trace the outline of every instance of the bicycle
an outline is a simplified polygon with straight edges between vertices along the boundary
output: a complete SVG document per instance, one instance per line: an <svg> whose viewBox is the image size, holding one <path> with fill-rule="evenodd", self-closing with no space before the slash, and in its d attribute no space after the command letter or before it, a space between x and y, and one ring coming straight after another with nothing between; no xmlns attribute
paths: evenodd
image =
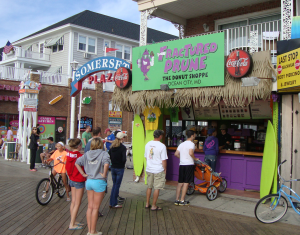
<svg viewBox="0 0 300 235"><path fill-rule="evenodd" d="M63 198L66 192L66 188L65 188L63 183L62 176L58 173L55 177L52 173L52 169L54 166L48 165L50 169L49 176L51 177L47 178L43 178L38 184L36 190L36 194L35 194L37 202L41 205L46 205L50 202L52 198L54 193L56 193L57 194L59 198ZM59 163L55 165L55 166L61 164ZM68 182L68 175L67 177L67 184Z"/></svg>
<svg viewBox="0 0 300 235"><path fill-rule="evenodd" d="M292 189L284 185L285 182L300 181L300 179L296 179L286 180L280 175L279 170L280 166L286 162L286 160L284 160L278 167L278 174L283 183L281 185L279 190L278 190L277 194L270 194L266 196L259 200L255 207L255 215L258 220L263 223L273 223L278 221L286 214L288 207L288 200L296 213L300 215L300 209L297 208L297 203L298 202L300 202L300 198L298 194ZM289 190L293 194L289 195L283 190L284 188ZM296 200L296 202L292 202L292 199ZM294 194L295 196L291 195Z"/></svg>

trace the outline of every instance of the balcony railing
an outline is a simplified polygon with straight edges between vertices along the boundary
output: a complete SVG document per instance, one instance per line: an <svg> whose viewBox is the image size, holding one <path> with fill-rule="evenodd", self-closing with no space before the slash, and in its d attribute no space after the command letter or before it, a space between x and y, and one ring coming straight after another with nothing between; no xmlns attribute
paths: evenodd
<svg viewBox="0 0 300 235"><path fill-rule="evenodd" d="M40 82L43 84L55 85L62 86L68 86L68 80L69 76L65 74L53 73L52 73L45 71L38 71L38 72L40 75Z"/></svg>
<svg viewBox="0 0 300 235"><path fill-rule="evenodd" d="M0 66L0 79L12 80L17 81L25 81L30 79L30 75L31 69L20 68L5 66Z"/></svg>
<svg viewBox="0 0 300 235"><path fill-rule="evenodd" d="M19 57L21 58L25 58L39 60L46 61L50 61L50 56L51 55L47 54L25 50L19 47L14 47L14 48L10 53L6 54L3 51L2 56L2 61L3 61Z"/></svg>
<svg viewBox="0 0 300 235"><path fill-rule="evenodd" d="M224 32L225 36L225 56L229 55L232 50L237 49L242 49L252 53L256 51L263 51L270 50L271 52L272 63L276 63L277 45L277 41L280 40L281 20L272 21L244 26L243 26L210 32L202 34L201 35L213 34L215 33Z"/></svg>

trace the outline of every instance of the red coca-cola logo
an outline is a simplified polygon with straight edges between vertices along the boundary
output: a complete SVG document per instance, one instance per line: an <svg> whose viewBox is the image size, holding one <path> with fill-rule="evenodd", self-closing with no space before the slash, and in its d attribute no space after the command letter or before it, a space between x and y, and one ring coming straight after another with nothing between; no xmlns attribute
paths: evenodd
<svg viewBox="0 0 300 235"><path fill-rule="evenodd" d="M295 62L295 69L298 70L299 70L300 66L300 62L298 58Z"/></svg>
<svg viewBox="0 0 300 235"><path fill-rule="evenodd" d="M279 64L277 70L279 75L280 73L281 75L282 70L282 66L280 65Z"/></svg>
<svg viewBox="0 0 300 235"><path fill-rule="evenodd" d="M126 88L131 85L131 71L129 69L122 67L119 67L115 73L114 78L116 86L122 89L122 88Z"/></svg>
<svg viewBox="0 0 300 235"><path fill-rule="evenodd" d="M230 53L231 54L227 57L226 64L226 68L228 72L232 77L239 78L246 76L251 70L252 66L252 57L246 51L240 50L234 50L234 51Z"/></svg>

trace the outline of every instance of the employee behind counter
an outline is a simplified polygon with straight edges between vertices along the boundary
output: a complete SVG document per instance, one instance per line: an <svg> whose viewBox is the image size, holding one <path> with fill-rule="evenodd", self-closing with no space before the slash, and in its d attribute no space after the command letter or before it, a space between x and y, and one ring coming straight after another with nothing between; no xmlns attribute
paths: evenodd
<svg viewBox="0 0 300 235"><path fill-rule="evenodd" d="M232 141L231 135L227 133L227 129L226 125L222 124L224 125L221 125L220 130L221 130L221 134L217 135L217 137L219 141L219 147L220 151L222 149L231 149Z"/></svg>

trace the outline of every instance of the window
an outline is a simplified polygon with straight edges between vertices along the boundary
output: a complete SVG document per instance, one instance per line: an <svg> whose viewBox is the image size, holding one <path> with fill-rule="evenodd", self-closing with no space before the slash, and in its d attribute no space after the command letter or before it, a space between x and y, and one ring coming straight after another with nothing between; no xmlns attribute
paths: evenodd
<svg viewBox="0 0 300 235"><path fill-rule="evenodd" d="M62 66L58 68L60 69L57 70L57 73L62 74L63 72L63 67Z"/></svg>
<svg viewBox="0 0 300 235"><path fill-rule="evenodd" d="M29 51L33 51L32 46L32 45L26 50Z"/></svg>
<svg viewBox="0 0 300 235"><path fill-rule="evenodd" d="M116 57L122 59L131 60L131 47L129 46L125 46L121 44L116 44L116 48L118 49L116 52Z"/></svg>
<svg viewBox="0 0 300 235"><path fill-rule="evenodd" d="M53 45L52 48L52 52L54 53L58 51L63 51L63 45Z"/></svg>
<svg viewBox="0 0 300 235"><path fill-rule="evenodd" d="M96 39L94 38L83 36L79 35L79 44L78 49L82 51L84 51L90 53L96 53Z"/></svg>
<svg viewBox="0 0 300 235"><path fill-rule="evenodd" d="M104 46L103 50L105 50L105 47L110 48L110 41L105 40L104 42Z"/></svg>
<svg viewBox="0 0 300 235"><path fill-rule="evenodd" d="M40 46L40 53L44 53L44 43L41 43Z"/></svg>
<svg viewBox="0 0 300 235"><path fill-rule="evenodd" d="M123 46L119 44L117 44L116 47L118 50L116 52L116 57L122 59L123 59Z"/></svg>

